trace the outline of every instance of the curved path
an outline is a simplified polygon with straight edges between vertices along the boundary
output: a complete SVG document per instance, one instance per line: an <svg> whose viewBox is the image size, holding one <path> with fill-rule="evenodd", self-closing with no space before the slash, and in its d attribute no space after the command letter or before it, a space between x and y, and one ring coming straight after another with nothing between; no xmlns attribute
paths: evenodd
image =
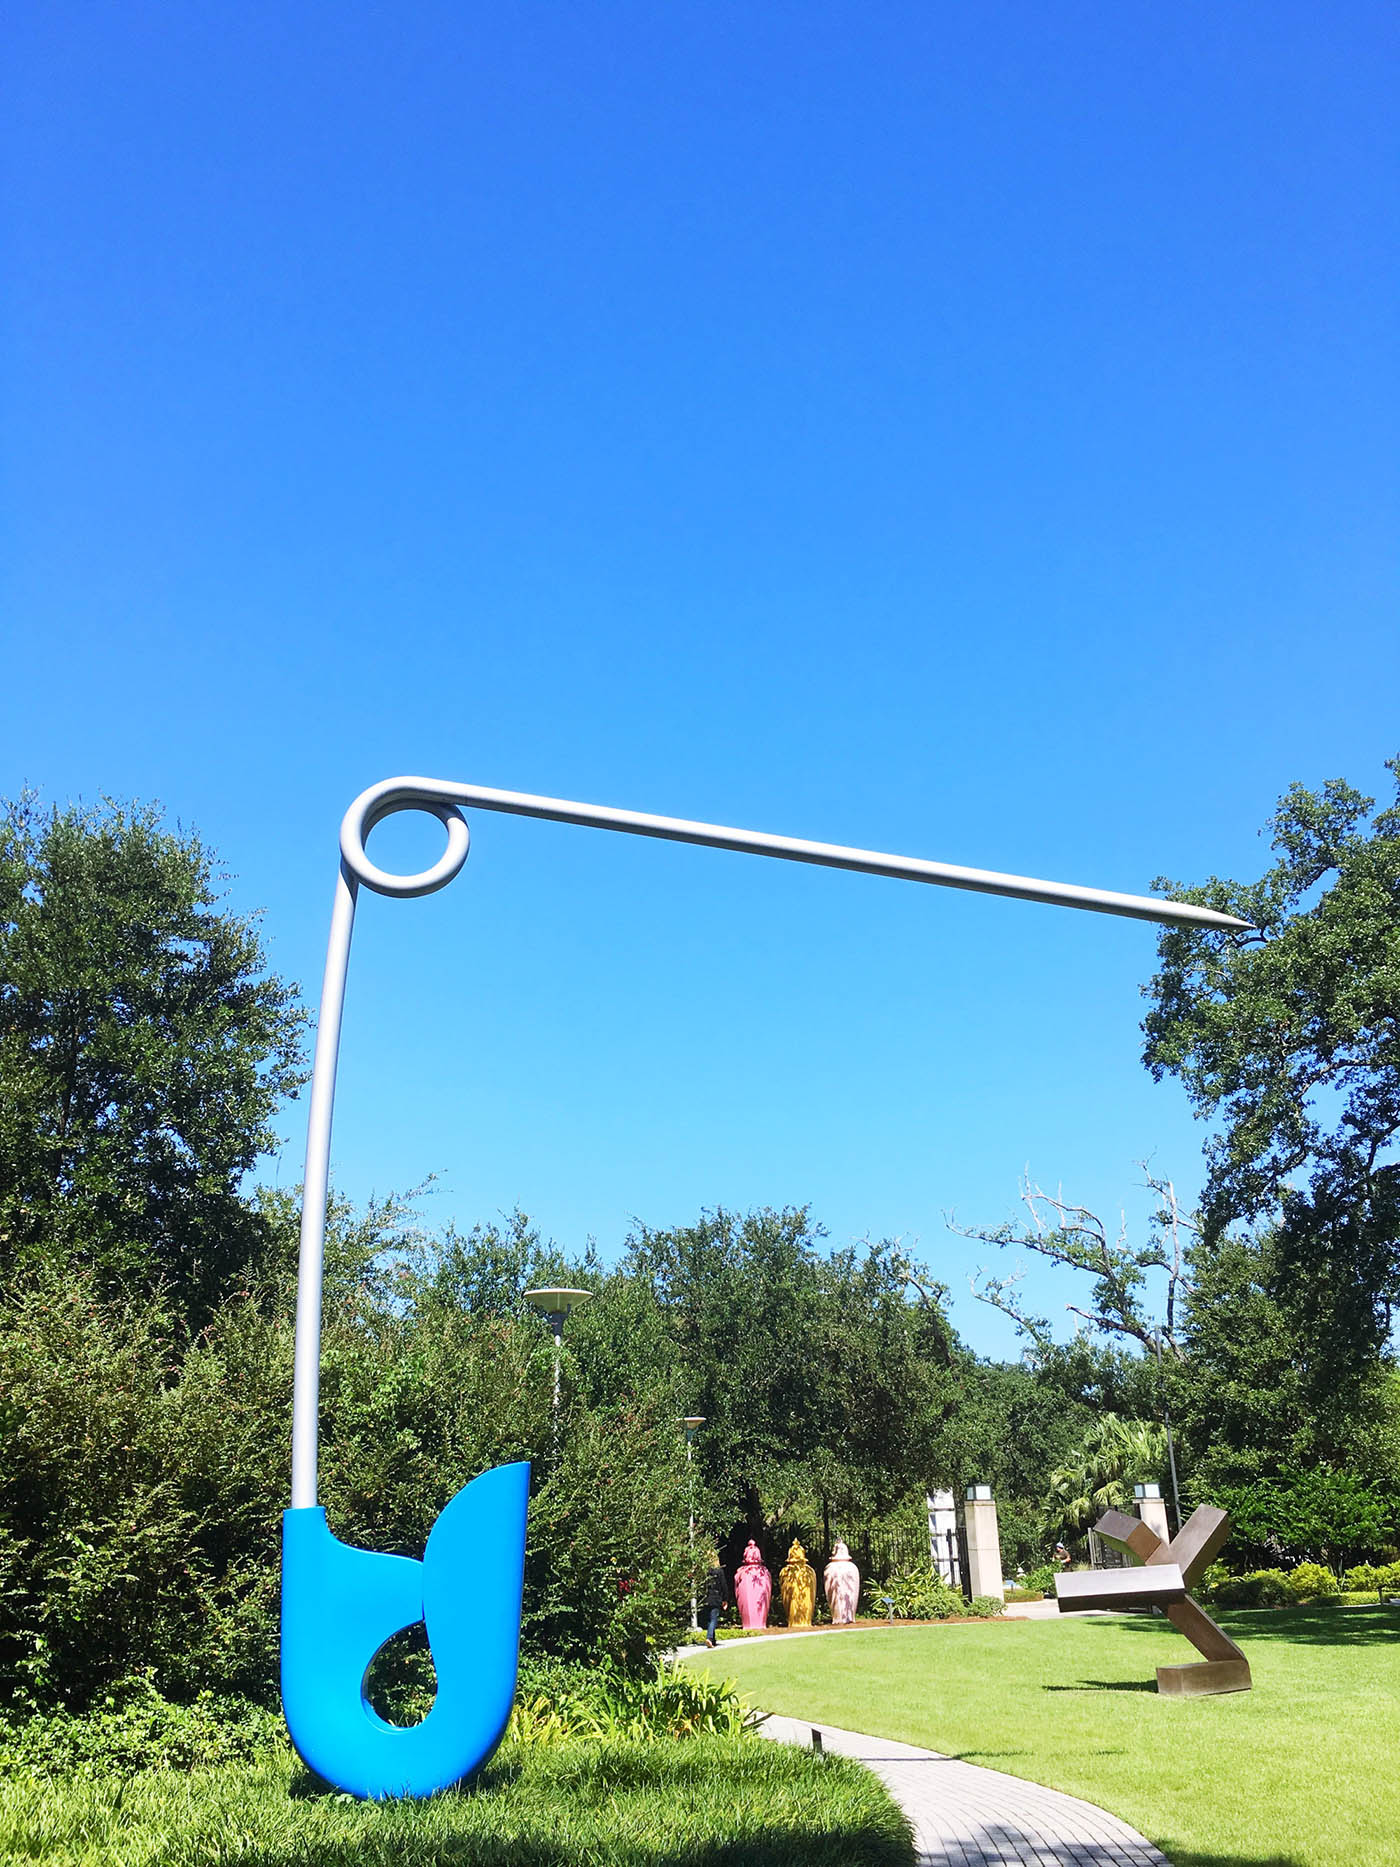
<svg viewBox="0 0 1400 1867"><path fill-rule="evenodd" d="M918 1867L1169 1867L1165 1856L1139 1833L1110 1813L1067 1794L931 1751L890 1740L770 1715L759 1730L771 1739L809 1746L819 1731L823 1749L859 1759L879 1775L907 1815L913 1827Z"/></svg>

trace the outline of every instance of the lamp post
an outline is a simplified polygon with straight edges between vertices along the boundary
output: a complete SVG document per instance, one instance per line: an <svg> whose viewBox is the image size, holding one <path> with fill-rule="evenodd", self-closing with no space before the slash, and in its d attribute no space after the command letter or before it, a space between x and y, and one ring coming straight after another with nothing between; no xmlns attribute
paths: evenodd
<svg viewBox="0 0 1400 1867"><path fill-rule="evenodd" d="M553 1431L557 1449L561 1388L562 1333L567 1315L581 1303L592 1298L593 1292L582 1289L558 1287L542 1287L524 1291L524 1298L535 1310L544 1315L553 1333L555 1346L553 1381Z"/></svg>
<svg viewBox="0 0 1400 1867"><path fill-rule="evenodd" d="M1181 1510L1174 1447L1167 1392L1163 1384L1162 1365L1162 1330L1159 1326L1154 1332L1159 1394L1160 1395L1169 1461L1171 1488L1176 1525L1178 1534L1182 1526Z"/></svg>
<svg viewBox="0 0 1400 1867"><path fill-rule="evenodd" d="M694 1557L695 1537L693 1446L695 1432L705 1421L705 1416L683 1416L682 1423L685 1430L689 1491L689 1534L691 1581L691 1613L690 1626L692 1631L698 1631L698 1606Z"/></svg>

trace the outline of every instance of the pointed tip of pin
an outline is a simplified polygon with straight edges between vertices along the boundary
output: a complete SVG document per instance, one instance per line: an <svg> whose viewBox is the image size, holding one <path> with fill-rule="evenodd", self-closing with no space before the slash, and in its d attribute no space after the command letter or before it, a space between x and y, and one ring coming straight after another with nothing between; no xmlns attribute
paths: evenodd
<svg viewBox="0 0 1400 1867"><path fill-rule="evenodd" d="M1184 929L1199 928L1203 930L1253 933L1259 931L1255 924L1240 917L1193 902L1182 901L1169 897L1162 903L1165 908L1176 911L1169 922L1164 919L1164 924L1177 926Z"/></svg>

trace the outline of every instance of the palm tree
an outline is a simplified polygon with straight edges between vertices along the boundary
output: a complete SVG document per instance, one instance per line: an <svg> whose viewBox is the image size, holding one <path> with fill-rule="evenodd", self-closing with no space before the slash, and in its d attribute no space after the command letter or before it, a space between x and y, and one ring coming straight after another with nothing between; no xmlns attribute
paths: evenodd
<svg viewBox="0 0 1400 1867"><path fill-rule="evenodd" d="M1131 1508L1132 1484L1161 1477L1166 1457L1166 1435L1161 1425L1105 1413L1089 1428L1072 1462L1052 1472L1046 1513L1053 1532L1067 1543L1081 1538L1105 1510Z"/></svg>

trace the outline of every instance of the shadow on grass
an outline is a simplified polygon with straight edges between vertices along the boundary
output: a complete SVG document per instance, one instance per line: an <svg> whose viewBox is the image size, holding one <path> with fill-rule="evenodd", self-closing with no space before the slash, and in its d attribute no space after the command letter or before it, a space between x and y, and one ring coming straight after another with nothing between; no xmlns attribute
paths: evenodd
<svg viewBox="0 0 1400 1867"><path fill-rule="evenodd" d="M505 1791L521 1776L522 1765L514 1759L504 1761L493 1757L475 1777L438 1793L444 1796L456 1796ZM286 1792L292 1801L325 1801L344 1804L356 1803L361 1799L351 1795L321 1777L298 1760Z"/></svg>
<svg viewBox="0 0 1400 1867"><path fill-rule="evenodd" d="M1072 1684L1046 1684L1042 1689L1049 1692L1092 1692L1107 1691L1156 1693L1158 1689L1155 1680L1085 1680Z"/></svg>
<svg viewBox="0 0 1400 1867"><path fill-rule="evenodd" d="M565 1834L555 1838L507 1834L443 1835L370 1839L363 1835L226 1851L220 1857L227 1867L383 1867L407 1861L414 1867L577 1867L581 1858L593 1861L601 1857L591 1849L581 1856L576 1842ZM776 1826L753 1829L738 1837L659 1840L620 1836L605 1854L610 1867L912 1867L912 1846L878 1830L853 1828L822 1833ZM1121 1857L1105 1849L1101 1867L1121 1867ZM1085 1857L1081 1867L1099 1867L1098 1855Z"/></svg>
<svg viewBox="0 0 1400 1867"><path fill-rule="evenodd" d="M608 1867L913 1867L912 1838L895 1804L843 1758L804 1758L758 1742L722 1753L710 1745L561 1746L558 1751L494 1757L474 1779L418 1801L358 1802L300 1767L287 1785L287 1817L274 1832L246 1835L220 1851L221 1867L571 1867L607 1861ZM787 1806L761 1803L765 1795L794 1797Z"/></svg>
<svg viewBox="0 0 1400 1867"><path fill-rule="evenodd" d="M1265 1640L1343 1647L1400 1643L1400 1610L1382 1606L1318 1606L1282 1609L1217 1609L1207 1604L1206 1611L1241 1643ZM1168 1623L1154 1615L1124 1615L1118 1623L1130 1632L1159 1631Z"/></svg>
<svg viewBox="0 0 1400 1867"><path fill-rule="evenodd" d="M1248 1852L1234 1852L1227 1854L1172 1848L1168 1856L1173 1867L1306 1867L1296 1856L1274 1853L1264 1856Z"/></svg>

